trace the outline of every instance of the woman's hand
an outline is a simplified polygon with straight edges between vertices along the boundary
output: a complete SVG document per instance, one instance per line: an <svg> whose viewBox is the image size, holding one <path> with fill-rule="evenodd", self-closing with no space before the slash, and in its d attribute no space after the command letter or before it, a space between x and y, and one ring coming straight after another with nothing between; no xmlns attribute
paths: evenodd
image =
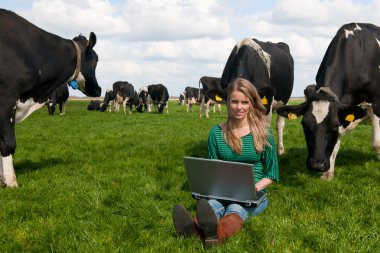
<svg viewBox="0 0 380 253"><path fill-rule="evenodd" d="M261 179L261 180L256 183L256 191L260 191L264 189L274 182L272 179L264 178Z"/></svg>

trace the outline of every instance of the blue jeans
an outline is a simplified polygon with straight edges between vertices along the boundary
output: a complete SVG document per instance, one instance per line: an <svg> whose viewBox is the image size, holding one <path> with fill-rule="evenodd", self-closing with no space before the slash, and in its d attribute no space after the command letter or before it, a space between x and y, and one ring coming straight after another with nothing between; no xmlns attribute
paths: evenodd
<svg viewBox="0 0 380 253"><path fill-rule="evenodd" d="M224 205L218 201L214 199L211 199L208 201L211 206L219 219L224 216L228 214L234 213L239 215L243 220L243 221L247 220L250 216L255 216L261 213L266 209L268 205L268 200L266 196L261 203L258 206L254 207L246 207L235 203L226 205Z"/></svg>

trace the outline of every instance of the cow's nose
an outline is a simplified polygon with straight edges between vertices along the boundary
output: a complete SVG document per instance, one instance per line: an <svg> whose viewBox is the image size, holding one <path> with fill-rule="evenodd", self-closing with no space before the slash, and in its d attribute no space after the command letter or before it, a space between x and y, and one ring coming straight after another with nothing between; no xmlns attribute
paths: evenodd
<svg viewBox="0 0 380 253"><path fill-rule="evenodd" d="M311 160L309 165L308 168L308 169L312 171L316 171L323 172L328 170L329 169L329 165L327 161L325 160Z"/></svg>

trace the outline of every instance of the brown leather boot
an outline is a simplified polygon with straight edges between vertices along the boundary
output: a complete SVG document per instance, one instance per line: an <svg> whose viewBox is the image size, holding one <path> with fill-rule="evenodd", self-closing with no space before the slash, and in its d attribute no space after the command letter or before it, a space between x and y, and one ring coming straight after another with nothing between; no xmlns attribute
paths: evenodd
<svg viewBox="0 0 380 253"><path fill-rule="evenodd" d="M193 235L194 234L202 239L204 235L201 229L198 224L196 217L192 219L192 217L185 207L181 205L176 205L173 209L173 224L178 235L189 236Z"/></svg>
<svg viewBox="0 0 380 253"><path fill-rule="evenodd" d="M243 226L243 220L238 214L232 213L221 218L218 223L217 233L218 235L218 240L220 244L223 244L226 239L231 236L235 234L241 230Z"/></svg>
<svg viewBox="0 0 380 253"><path fill-rule="evenodd" d="M223 244L226 239L227 238L235 234L242 229L243 225L243 221L241 217L237 214L233 213L222 217L219 221L215 213L212 208L206 200L200 200L197 204L197 217L199 224L199 226L204 233L204 245L206 249L218 244Z"/></svg>
<svg viewBox="0 0 380 253"><path fill-rule="evenodd" d="M204 237L203 236L205 248L208 248L210 244L210 246L218 243L218 236L217 231L218 223L218 219L214 211L208 202L208 201L204 199L200 199L197 203L196 211L196 215L199 226L202 231L203 231Z"/></svg>

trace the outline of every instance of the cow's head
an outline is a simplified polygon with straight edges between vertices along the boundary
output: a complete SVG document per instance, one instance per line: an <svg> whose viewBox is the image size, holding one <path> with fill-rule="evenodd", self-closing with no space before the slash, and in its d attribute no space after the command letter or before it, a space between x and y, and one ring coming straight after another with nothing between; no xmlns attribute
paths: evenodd
<svg viewBox="0 0 380 253"><path fill-rule="evenodd" d="M157 107L158 113L162 113L166 105L166 102L160 102L162 101L158 102Z"/></svg>
<svg viewBox="0 0 380 253"><path fill-rule="evenodd" d="M101 87L99 87L95 74L95 70L97 65L98 60L98 56L93 49L96 43L96 35L91 31L88 42L84 36L80 35L72 39L79 45L81 52L81 56L80 73L76 79L78 83L79 88L85 95L93 97L99 97L101 94Z"/></svg>
<svg viewBox="0 0 380 253"><path fill-rule="evenodd" d="M136 110L140 113L144 112L143 111L143 108L147 109L147 103L148 95L148 91L146 90L140 89L140 91L138 95L138 102L136 106Z"/></svg>
<svg viewBox="0 0 380 253"><path fill-rule="evenodd" d="M184 94L186 93L181 93L178 100L178 105L183 105L185 100L185 95Z"/></svg>
<svg viewBox="0 0 380 253"><path fill-rule="evenodd" d="M258 88L258 92L261 99L262 104L263 104L266 109L266 114L268 114L270 112L273 101L274 95L275 92L273 88L269 87L264 87L259 89Z"/></svg>
<svg viewBox="0 0 380 253"><path fill-rule="evenodd" d="M49 116L50 115L54 115L56 102L52 101L48 101L46 104L47 106Z"/></svg>
<svg viewBox="0 0 380 253"><path fill-rule="evenodd" d="M221 87L213 87L207 91L207 94L209 98L216 102L219 102L226 101L226 90L221 89Z"/></svg>
<svg viewBox="0 0 380 253"><path fill-rule="evenodd" d="M308 151L307 164L307 168L312 171L324 172L330 169L330 158L338 140L340 131L344 130L351 122L365 117L366 111L358 106L347 106L341 103L335 98L329 94L322 92L314 94L305 102L299 105L285 106L277 109L277 114L289 119L293 119L299 116L303 116L301 123L303 128Z"/></svg>

